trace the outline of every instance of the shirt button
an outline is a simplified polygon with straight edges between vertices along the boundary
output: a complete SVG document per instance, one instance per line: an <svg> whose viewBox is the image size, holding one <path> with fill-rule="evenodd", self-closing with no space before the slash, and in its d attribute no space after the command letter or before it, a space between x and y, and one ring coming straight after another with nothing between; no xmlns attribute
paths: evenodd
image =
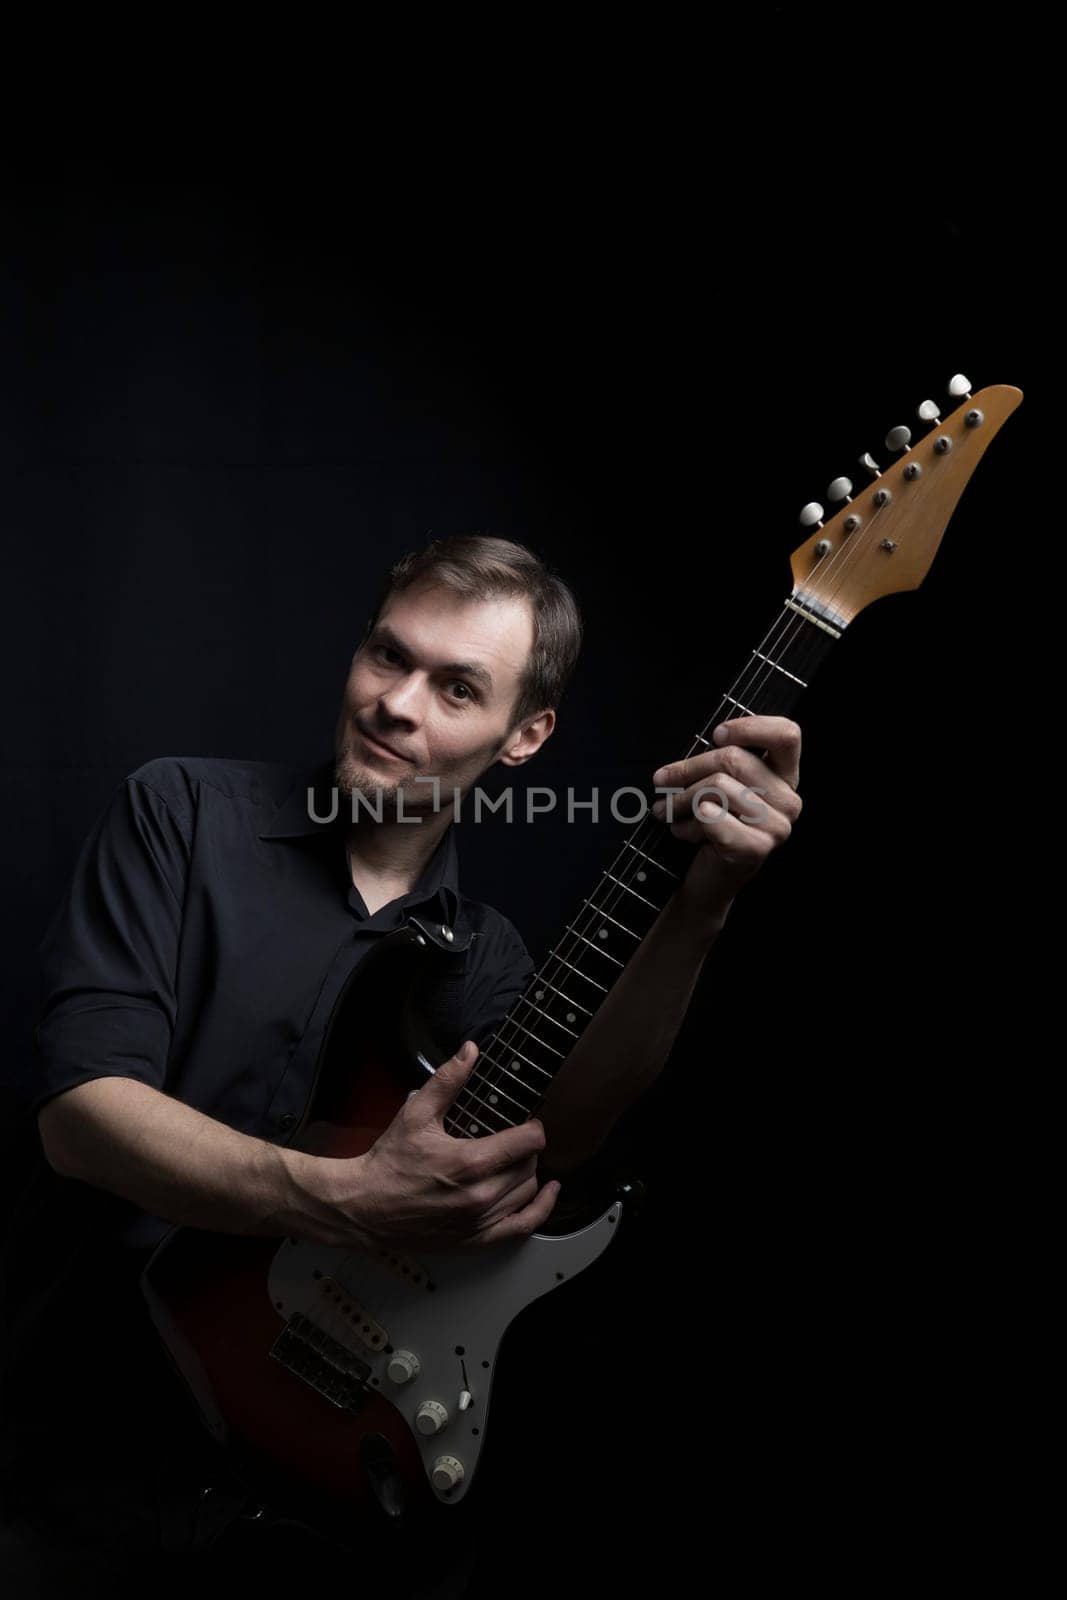
<svg viewBox="0 0 1067 1600"><path fill-rule="evenodd" d="M297 1119L296 1115L292 1113L284 1113L278 1119L278 1127L284 1131L287 1131L296 1125Z"/></svg>

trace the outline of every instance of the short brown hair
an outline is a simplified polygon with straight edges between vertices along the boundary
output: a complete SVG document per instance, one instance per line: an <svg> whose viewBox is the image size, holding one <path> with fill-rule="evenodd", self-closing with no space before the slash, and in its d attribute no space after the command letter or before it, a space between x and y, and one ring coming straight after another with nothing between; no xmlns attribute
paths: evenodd
<svg viewBox="0 0 1067 1600"><path fill-rule="evenodd" d="M490 536L470 534L434 540L422 549L410 552L394 564L366 629L366 639L390 597L424 579L439 583L468 598L482 601L494 597L526 597L533 615L533 640L511 719L513 726L548 709L556 709L576 664L584 631L578 605L568 585L531 550L515 542Z"/></svg>

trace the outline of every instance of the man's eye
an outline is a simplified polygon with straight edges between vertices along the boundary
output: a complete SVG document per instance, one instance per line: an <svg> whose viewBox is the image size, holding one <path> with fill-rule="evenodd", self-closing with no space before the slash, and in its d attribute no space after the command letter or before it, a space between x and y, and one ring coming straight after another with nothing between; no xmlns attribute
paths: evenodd
<svg viewBox="0 0 1067 1600"><path fill-rule="evenodd" d="M463 700L471 700L475 698L469 686L461 680L456 680L453 685L454 688L459 688L464 689Z"/></svg>

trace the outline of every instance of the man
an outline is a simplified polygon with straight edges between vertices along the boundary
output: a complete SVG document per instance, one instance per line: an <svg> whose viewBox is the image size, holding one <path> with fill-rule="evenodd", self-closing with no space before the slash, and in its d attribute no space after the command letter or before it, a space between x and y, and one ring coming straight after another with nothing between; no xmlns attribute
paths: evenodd
<svg viewBox="0 0 1067 1600"><path fill-rule="evenodd" d="M597 1155L621 1114L652 1083L666 1060L706 956L740 887L789 833L798 815L799 729L783 718L744 717L716 729L716 748L659 770L653 782L675 791L671 833L696 847L683 879L552 1082L535 1118L476 1139L453 1138L443 1124L486 1039L527 986L535 967L514 927L500 912L459 895L452 824L455 805L492 765L522 766L548 738L580 645L581 624L571 592L530 552L505 540L465 537L434 543L397 564L352 663L335 731L333 761L309 775L260 763L163 758L137 770L120 788L84 849L68 896L43 943L45 992L31 1105L48 1165L33 1192L67 1276L60 1286L21 1267L29 1289L8 1320L21 1361L22 1447L42 1496L63 1473L69 1448L83 1463L70 1498L82 1496L104 1436L117 1429L116 1483L129 1485L129 1455L142 1451L152 1492L122 1538L152 1544L151 1506L158 1503L161 1543L181 1549L209 1537L213 1521L191 1486L215 1490L223 1473L165 1368L136 1289L137 1270L170 1225L335 1243L451 1243L483 1248L537 1231L552 1215L559 1192ZM328 1018L348 976L381 938L416 913L439 929L461 965L442 1002L443 1039L454 1051L359 1158L327 1160L283 1143L303 1113ZM57 1442L46 1403L59 1363L66 1390L89 1379L100 1401L75 1440ZM221 1497L220 1526L241 1503L241 1482ZM707 788L719 794L708 815L693 803ZM751 789L765 802L753 818ZM333 786L344 804L327 809Z"/></svg>

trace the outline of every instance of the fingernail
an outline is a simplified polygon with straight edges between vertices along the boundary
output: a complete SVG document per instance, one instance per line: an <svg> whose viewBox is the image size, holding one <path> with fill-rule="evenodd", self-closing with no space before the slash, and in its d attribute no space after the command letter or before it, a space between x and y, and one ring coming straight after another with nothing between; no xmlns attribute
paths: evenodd
<svg viewBox="0 0 1067 1600"><path fill-rule="evenodd" d="M653 781L654 785L659 785L666 781L667 767L662 767L653 774Z"/></svg>
<svg viewBox="0 0 1067 1600"><path fill-rule="evenodd" d="M718 724L714 730L712 737L714 742L720 745L726 743L729 737L729 730L725 724Z"/></svg>

